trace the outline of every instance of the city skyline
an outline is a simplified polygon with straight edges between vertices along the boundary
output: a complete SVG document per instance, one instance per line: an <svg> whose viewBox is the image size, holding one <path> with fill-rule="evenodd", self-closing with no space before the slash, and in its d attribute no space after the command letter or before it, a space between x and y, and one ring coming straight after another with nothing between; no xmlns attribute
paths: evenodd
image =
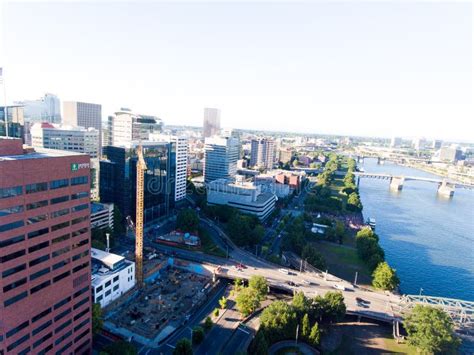
<svg viewBox="0 0 474 355"><path fill-rule="evenodd" d="M444 4L422 3L408 5L402 2L378 4L370 3L331 4L318 2L298 5L278 4L271 7L267 4L184 4L144 3L134 7L127 3L67 4L8 3L2 9L2 59L8 102L38 97L45 92L54 92L64 101L75 100L102 104L104 116L126 106L163 118L165 124L201 126L203 107L216 107L222 110L222 127L246 128L255 130L268 129L268 122L272 122L272 129L289 132L390 137L394 135L406 137L420 136L450 140L471 141L472 121L472 11L470 3ZM33 59L33 53L43 53ZM48 45L48 52L40 52Z"/></svg>

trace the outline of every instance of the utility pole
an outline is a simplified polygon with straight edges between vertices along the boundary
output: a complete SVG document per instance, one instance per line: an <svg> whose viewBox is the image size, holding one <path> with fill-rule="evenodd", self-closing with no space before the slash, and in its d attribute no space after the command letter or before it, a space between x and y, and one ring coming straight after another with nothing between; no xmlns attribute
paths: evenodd
<svg viewBox="0 0 474 355"><path fill-rule="evenodd" d="M299 324L297 324L296 332L295 345L296 347L298 342L299 328Z"/></svg>
<svg viewBox="0 0 474 355"><path fill-rule="evenodd" d="M357 285L358 272L356 270L355 274L354 285Z"/></svg>

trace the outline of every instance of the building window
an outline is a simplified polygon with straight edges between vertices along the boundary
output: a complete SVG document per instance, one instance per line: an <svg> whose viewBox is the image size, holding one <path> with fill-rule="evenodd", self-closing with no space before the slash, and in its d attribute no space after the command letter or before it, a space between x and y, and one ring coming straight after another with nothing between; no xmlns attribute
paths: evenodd
<svg viewBox="0 0 474 355"><path fill-rule="evenodd" d="M96 298L96 303L99 303L101 300L102 302L103 296L104 295L101 295Z"/></svg>
<svg viewBox="0 0 474 355"><path fill-rule="evenodd" d="M109 296L111 294L111 290L107 290L105 293L105 297Z"/></svg>
<svg viewBox="0 0 474 355"><path fill-rule="evenodd" d="M25 190L26 190L26 194L36 193L37 192L46 191L48 188L46 181L41 183L37 183L26 185Z"/></svg>
<svg viewBox="0 0 474 355"><path fill-rule="evenodd" d="M25 240L25 236L24 235L20 235L20 236L15 237L7 239L8 240L0 241L0 248L6 247L20 242Z"/></svg>
<svg viewBox="0 0 474 355"><path fill-rule="evenodd" d="M33 344L33 348L35 348L42 344L44 342L52 337L52 332L51 332L47 334L35 342Z"/></svg>
<svg viewBox="0 0 474 355"><path fill-rule="evenodd" d="M113 291L117 291L119 289L119 285L115 285L113 288Z"/></svg>
<svg viewBox="0 0 474 355"><path fill-rule="evenodd" d="M119 281L119 276L118 275L114 277L113 280L114 283Z"/></svg>
<svg viewBox="0 0 474 355"><path fill-rule="evenodd" d="M50 268L48 267L41 270L30 275L30 281L32 281L40 277L49 273L50 272Z"/></svg>
<svg viewBox="0 0 474 355"><path fill-rule="evenodd" d="M78 185L87 184L88 182L88 176L82 176L78 177L75 177L71 178L71 186Z"/></svg>
<svg viewBox="0 0 474 355"><path fill-rule="evenodd" d="M30 337L29 333L28 333L16 341L11 344L7 347L7 351L9 352L16 348L16 347L20 345L29 339Z"/></svg>
<svg viewBox="0 0 474 355"><path fill-rule="evenodd" d="M48 205L48 200L44 200L36 202L27 204L26 207L27 210L30 210L43 207Z"/></svg>
<svg viewBox="0 0 474 355"><path fill-rule="evenodd" d="M5 263L5 262L13 260L26 254L26 250L21 250L7 255L1 256L0 257L0 263Z"/></svg>
<svg viewBox="0 0 474 355"><path fill-rule="evenodd" d="M27 278L26 280L26 276L25 278L20 279L13 282L3 287L3 292L5 293L23 285L26 284Z"/></svg>
<svg viewBox="0 0 474 355"><path fill-rule="evenodd" d="M89 262L87 262L82 264L81 264L73 268L73 273L75 273L89 266Z"/></svg>
<svg viewBox="0 0 474 355"><path fill-rule="evenodd" d="M55 334L59 333L60 331L64 329L71 324L72 324L72 320L70 319L68 320L55 329Z"/></svg>
<svg viewBox="0 0 474 355"><path fill-rule="evenodd" d="M58 210L58 211L51 212L50 216L51 218L55 218L69 214L69 208L65 208L67 209Z"/></svg>
<svg viewBox="0 0 474 355"><path fill-rule="evenodd" d="M81 235L85 233L87 233L88 229L89 228L85 227L73 232L72 235L74 237Z"/></svg>
<svg viewBox="0 0 474 355"><path fill-rule="evenodd" d="M61 261L57 263L52 266L53 270L56 270L70 263L70 259L68 258L66 259Z"/></svg>
<svg viewBox="0 0 474 355"><path fill-rule="evenodd" d="M67 222L60 223L52 226L51 229L52 233L54 231L68 227L70 224L70 222L69 221L65 221Z"/></svg>
<svg viewBox="0 0 474 355"><path fill-rule="evenodd" d="M61 255L66 253L70 251L70 247L68 246L57 250L52 253L52 256L53 258Z"/></svg>
<svg viewBox="0 0 474 355"><path fill-rule="evenodd" d="M79 313L75 316L74 316L73 320L75 321L77 320L89 312L90 308L89 307L85 309Z"/></svg>
<svg viewBox="0 0 474 355"><path fill-rule="evenodd" d="M56 189L65 187L69 186L69 180L67 179L58 179L60 180L55 180L50 182L50 189Z"/></svg>
<svg viewBox="0 0 474 355"><path fill-rule="evenodd" d="M80 296L82 294L89 291L89 286L87 286L82 289L74 293L73 297L76 298Z"/></svg>
<svg viewBox="0 0 474 355"><path fill-rule="evenodd" d="M87 203L88 204L83 204L72 207L72 212L75 212L87 209L89 208L89 204Z"/></svg>
<svg viewBox="0 0 474 355"><path fill-rule="evenodd" d="M89 239L87 238L82 240L77 243L73 244L72 247L73 250L80 247L88 244L89 243Z"/></svg>
<svg viewBox="0 0 474 355"><path fill-rule="evenodd" d="M69 233L55 238L50 241L53 243L51 244L55 244L69 239L70 238L70 234Z"/></svg>
<svg viewBox="0 0 474 355"><path fill-rule="evenodd" d="M25 225L24 224L23 220L18 220L20 221L17 221L5 224L1 224L0 227L0 232L4 232L18 228L19 228Z"/></svg>
<svg viewBox="0 0 474 355"><path fill-rule="evenodd" d="M74 305L73 308L75 310L79 308L81 306L89 302L89 297L87 297L85 298Z"/></svg>
<svg viewBox="0 0 474 355"><path fill-rule="evenodd" d="M28 294L27 291L25 291L15 296L4 301L4 307L7 307L17 302L26 297L27 297Z"/></svg>
<svg viewBox="0 0 474 355"><path fill-rule="evenodd" d="M24 210L22 205L17 205L19 206L14 206L0 209L0 217L23 212L23 210Z"/></svg>
<svg viewBox="0 0 474 355"><path fill-rule="evenodd" d="M30 293L33 294L51 285L51 281L49 280L48 280L44 282L32 288L31 287Z"/></svg>
<svg viewBox="0 0 474 355"><path fill-rule="evenodd" d="M47 247L49 246L49 241L46 241L35 245L31 247L29 247L28 252L31 253L32 253Z"/></svg>
<svg viewBox="0 0 474 355"><path fill-rule="evenodd" d="M48 233L49 231L49 229L47 228L43 228L39 230L38 230L28 233L28 239L30 239L35 238Z"/></svg>
<svg viewBox="0 0 474 355"><path fill-rule="evenodd" d="M49 308L44 311L43 311L32 318L32 321L33 323L39 320L47 315L52 312L51 308Z"/></svg>
<svg viewBox="0 0 474 355"><path fill-rule="evenodd" d="M4 188L0 188L0 199L12 197L22 195L22 186L15 186L17 187Z"/></svg>
<svg viewBox="0 0 474 355"><path fill-rule="evenodd" d="M105 288L109 287L111 285L111 281L110 280L105 283Z"/></svg>
<svg viewBox="0 0 474 355"><path fill-rule="evenodd" d="M88 218L88 216L82 216L84 217L80 217L72 220L72 225L80 223L86 221Z"/></svg>
<svg viewBox="0 0 474 355"><path fill-rule="evenodd" d="M29 326L29 321L27 321L23 323L12 329L6 333L6 337L7 339L12 336L18 332L19 332Z"/></svg>
<svg viewBox="0 0 474 355"><path fill-rule="evenodd" d="M50 256L51 255L47 254L33 260L29 262L29 266L31 267L39 264L48 260L49 260Z"/></svg>
<svg viewBox="0 0 474 355"><path fill-rule="evenodd" d="M61 307L71 301L71 297L69 296L63 300L59 302L54 305L54 310L55 310Z"/></svg>
<svg viewBox="0 0 474 355"><path fill-rule="evenodd" d="M56 316L55 315L54 321L56 322L61 319L63 318L70 313L71 313L71 308L69 308L67 309Z"/></svg>
<svg viewBox="0 0 474 355"><path fill-rule="evenodd" d="M18 272L22 271L26 269L26 264L23 264L16 266L12 268L6 270L2 272L2 277L5 278L14 274Z"/></svg>
<svg viewBox="0 0 474 355"><path fill-rule="evenodd" d="M70 276L70 271L67 271L53 278L53 282L55 283L69 276Z"/></svg>
<svg viewBox="0 0 474 355"><path fill-rule="evenodd" d="M55 204L61 203L64 202L69 201L69 195L64 195L66 196L62 196L60 197L54 198L50 200L52 205Z"/></svg>
<svg viewBox="0 0 474 355"><path fill-rule="evenodd" d="M52 324L52 320L50 320L46 322L32 331L32 335L34 336L39 333L43 330L50 326Z"/></svg>
<svg viewBox="0 0 474 355"><path fill-rule="evenodd" d="M79 199L82 198L89 197L89 193L87 192L80 192L78 193L72 194L71 196L71 200Z"/></svg>

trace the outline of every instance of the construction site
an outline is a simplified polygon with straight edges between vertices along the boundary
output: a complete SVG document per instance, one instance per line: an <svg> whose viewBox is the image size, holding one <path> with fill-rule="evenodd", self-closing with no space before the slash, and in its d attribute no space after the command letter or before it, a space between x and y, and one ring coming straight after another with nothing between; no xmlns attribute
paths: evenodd
<svg viewBox="0 0 474 355"><path fill-rule="evenodd" d="M115 304L108 317L106 317L107 321L117 331L127 337L142 338L148 342L158 342L184 323L190 316L207 298L208 293L212 290L212 281L210 277L202 275L169 265L160 270L159 276L152 281L146 283L140 292L127 301L120 304Z"/></svg>

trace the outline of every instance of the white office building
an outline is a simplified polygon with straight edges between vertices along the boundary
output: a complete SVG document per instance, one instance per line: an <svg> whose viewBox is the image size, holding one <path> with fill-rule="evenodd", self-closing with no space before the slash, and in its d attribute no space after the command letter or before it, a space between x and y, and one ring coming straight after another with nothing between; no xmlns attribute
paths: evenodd
<svg viewBox="0 0 474 355"><path fill-rule="evenodd" d="M102 108L100 104L87 103L83 102L67 101L63 103L63 123L69 125L73 126L77 126L86 128L93 127L99 131L99 154L102 146Z"/></svg>
<svg viewBox="0 0 474 355"><path fill-rule="evenodd" d="M205 139L204 170L204 177L206 183L219 179L227 179L235 177L237 170L237 163L240 153L240 142L238 138L231 136L225 137L214 136Z"/></svg>
<svg viewBox="0 0 474 355"><path fill-rule="evenodd" d="M94 303L99 303L101 307L105 307L113 301L117 299L135 286L135 263L126 259L122 256L106 252L95 248L91 248L92 270L92 294Z"/></svg>
<svg viewBox="0 0 474 355"><path fill-rule="evenodd" d="M79 152L89 154L91 158L97 158L99 154L99 131L94 128L87 128L52 124L44 122L42 123L35 123L31 128L31 143L34 148L43 148Z"/></svg>
<svg viewBox="0 0 474 355"><path fill-rule="evenodd" d="M136 114L129 109L122 108L121 110L116 112L115 115L108 117L108 135L109 139L106 145L117 146L124 146L131 145L132 141L149 140L149 134L160 133L162 129L162 120L155 116Z"/></svg>
<svg viewBox="0 0 474 355"><path fill-rule="evenodd" d="M183 200L186 196L187 173L188 169L188 150L189 152L188 138L183 136L177 136L161 134L150 134L149 137L150 141L156 141L175 142L176 148L176 166L175 177L176 181L175 186L175 202Z"/></svg>
<svg viewBox="0 0 474 355"><path fill-rule="evenodd" d="M103 229L107 228L114 229L114 220L113 216L114 204L112 203L105 203L91 202L91 215L90 217L91 229Z"/></svg>
<svg viewBox="0 0 474 355"><path fill-rule="evenodd" d="M207 202L211 205L226 205L234 207L244 213L256 215L260 220L264 220L273 212L277 198L274 193L262 191L262 185L257 185L251 182L239 181L236 182L224 179L218 179L207 184Z"/></svg>
<svg viewBox="0 0 474 355"><path fill-rule="evenodd" d="M24 106L24 116L26 122L38 122L61 123L60 102L58 97L54 94L46 93L43 97L36 100L30 100L18 101L14 103Z"/></svg>

